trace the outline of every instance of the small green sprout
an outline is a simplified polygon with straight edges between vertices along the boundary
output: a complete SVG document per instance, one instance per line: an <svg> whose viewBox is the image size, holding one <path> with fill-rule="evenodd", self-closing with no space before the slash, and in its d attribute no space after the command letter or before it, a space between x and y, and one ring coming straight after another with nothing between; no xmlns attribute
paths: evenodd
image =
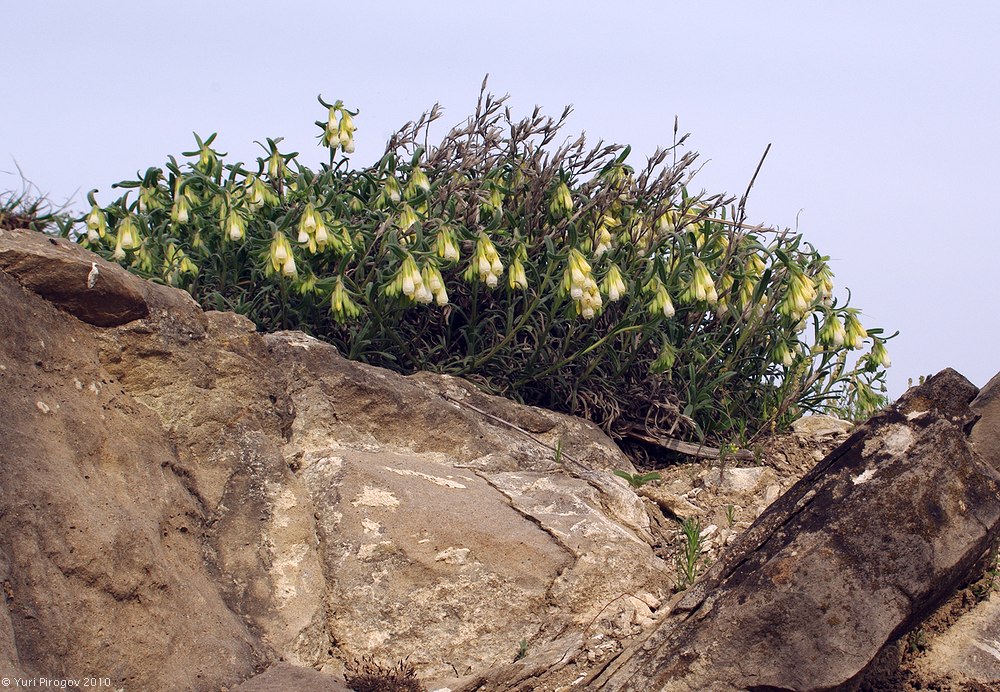
<svg viewBox="0 0 1000 692"><path fill-rule="evenodd" d="M625 471L615 469L614 474L624 479L635 489L637 489L654 480L661 480L662 476L657 472L650 472L643 474L631 474Z"/></svg>
<svg viewBox="0 0 1000 692"><path fill-rule="evenodd" d="M730 528L734 526L736 522L736 515L735 508L732 504L728 504L726 508L726 518L728 525Z"/></svg>
<svg viewBox="0 0 1000 692"><path fill-rule="evenodd" d="M519 643L519 647L513 660L514 663L523 659L527 656L528 648L528 644L526 639L522 638Z"/></svg>
<svg viewBox="0 0 1000 692"><path fill-rule="evenodd" d="M684 544L682 552L676 557L678 577L677 586L678 590L683 590L694 584L701 570L702 539L701 534L702 528L699 520L695 518L689 518L684 520L681 527L684 538Z"/></svg>

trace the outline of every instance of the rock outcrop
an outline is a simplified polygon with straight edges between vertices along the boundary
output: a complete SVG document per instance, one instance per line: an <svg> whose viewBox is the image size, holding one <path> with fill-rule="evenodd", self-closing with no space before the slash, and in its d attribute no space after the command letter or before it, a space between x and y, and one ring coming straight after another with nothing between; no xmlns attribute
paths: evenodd
<svg viewBox="0 0 1000 692"><path fill-rule="evenodd" d="M143 281L69 242L20 230L0 232L0 593L0 675L13 680L109 678L115 688L173 690L343 689L344 664L364 660L412 663L429 690L628 689L821 689L859 683L876 657L953 591L996 536L999 513L996 380L979 393L955 373L945 372L846 438L847 425L819 418L801 424L785 451L763 452L758 466L702 465L665 471L663 481L634 491L614 470L637 471L605 435L585 421L487 396L461 379L424 373L408 377L343 359L333 347L294 331L262 336L238 314L203 311L183 292ZM674 596L675 517L705 518L705 557L727 551L692 590Z"/></svg>
<svg viewBox="0 0 1000 692"><path fill-rule="evenodd" d="M600 614L630 632L670 592L670 567L656 555L647 505L612 470L636 471L610 440L587 422L487 396L459 379L425 374L407 377L342 359L332 347L298 333L258 334L250 322L234 314L201 311L184 293L143 281L66 241L17 231L0 234L0 390L5 421L0 428L0 569L6 596L0 609L0 670L14 677L99 675L129 689L221 689L248 679L277 661L338 674L346 661L367 656L387 662L408 658L423 678L447 681L512 660L522 648L539 650L571 628L584 629Z"/></svg>
<svg viewBox="0 0 1000 692"><path fill-rule="evenodd" d="M1000 529L1000 475L974 452L966 436L978 419L969 406L978 390L954 371L947 370L907 393L892 409L871 419L768 509L647 639L610 665L592 684L595 689L610 690L822 690L848 688L859 683L884 648L914 627L955 591L995 540Z"/></svg>

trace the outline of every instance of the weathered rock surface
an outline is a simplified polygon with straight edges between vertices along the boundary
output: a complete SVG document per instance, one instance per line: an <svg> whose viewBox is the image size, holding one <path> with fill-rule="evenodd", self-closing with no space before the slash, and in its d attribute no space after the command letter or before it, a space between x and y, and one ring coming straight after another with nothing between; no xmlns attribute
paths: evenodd
<svg viewBox="0 0 1000 692"><path fill-rule="evenodd" d="M989 685L994 690L1000 683L1000 600L994 597L978 604L975 608L964 614L946 630L927 642L928 649L919 662L919 668L924 675L953 680L960 684L974 681Z"/></svg>
<svg viewBox="0 0 1000 692"><path fill-rule="evenodd" d="M793 432L812 438L819 437L833 437L847 433L854 427L852 423L827 415L814 414L802 417L792 423Z"/></svg>
<svg viewBox="0 0 1000 692"><path fill-rule="evenodd" d="M5 421L0 430L0 672L13 676L108 677L125 689L215 690L245 682L277 662L339 674L345 661L368 655L387 664L408 657L424 680L447 682L513 660L521 641L534 653L568 641L563 632L588 628L594 636L635 634L670 589L672 569L656 555L648 507L611 469L636 470L601 432L583 421L485 396L460 379L430 375L407 377L343 360L331 347L297 333L262 336L241 316L202 311L183 293L140 280L80 249L24 231L0 235L0 393ZM93 262L100 268L93 288L86 288ZM559 442L564 453L559 464L552 450Z"/></svg>
<svg viewBox="0 0 1000 692"><path fill-rule="evenodd" d="M350 692L342 680L315 670L285 663L277 663L262 674L255 676L232 688L230 692L291 692L295 691L310 692Z"/></svg>
<svg viewBox="0 0 1000 692"><path fill-rule="evenodd" d="M996 441L1000 440L1000 372L982 388L970 407L980 418L973 427L969 437L972 444L981 457L995 468L1000 470L1000 444Z"/></svg>
<svg viewBox="0 0 1000 692"><path fill-rule="evenodd" d="M117 326L146 316L156 309L169 309L176 306L187 308L194 306L194 301L183 291L159 291L155 285L140 281L120 266L105 260L70 241L22 230L0 230L0 270L17 279L20 284L84 322L103 327Z"/></svg>
<svg viewBox="0 0 1000 692"><path fill-rule="evenodd" d="M599 429L576 419L484 395L463 380L428 373L407 377L344 360L329 346L299 333L258 334L244 317L200 310L185 293L145 282L73 245L25 231L0 233L0 501L0 673L9 678L100 676L127 690L340 689L345 662L368 656L386 665L407 657L429 689L463 690L642 689L818 688L856 680L883 644L903 634L951 590L995 533L998 511L995 440L998 417L994 382L979 394L954 373L939 376L854 434L784 497L777 497L845 434L841 422L798 431L783 450L764 450L753 466L700 464L664 471L664 480L636 492L611 471L636 471ZM664 514L701 519L707 558L731 547L694 590L672 597L677 527ZM586 677L635 636L642 641L588 682ZM985 609L980 642L998 635ZM941 669L969 664L958 656Z"/></svg>
<svg viewBox="0 0 1000 692"><path fill-rule="evenodd" d="M646 640L614 661L591 685L606 690L730 690L744 689L827 690L856 683L883 648L911 629L951 594L994 541L1000 524L1000 476L972 450L965 433L976 417L969 407L977 389L954 371L945 371L910 392L891 410L872 419L773 504Z"/></svg>

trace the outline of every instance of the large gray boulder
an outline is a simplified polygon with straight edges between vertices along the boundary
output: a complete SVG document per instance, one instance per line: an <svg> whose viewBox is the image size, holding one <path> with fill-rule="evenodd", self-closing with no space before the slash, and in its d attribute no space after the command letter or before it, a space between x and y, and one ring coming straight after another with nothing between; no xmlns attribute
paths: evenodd
<svg viewBox="0 0 1000 692"><path fill-rule="evenodd" d="M959 586L996 538L1000 523L1000 475L974 451L966 435L973 424L985 425L969 407L978 390L953 370L946 370L909 392L893 408L871 419L767 510L646 640L622 655L590 683L595 690L811 690L848 689L859 683L881 651L925 618Z"/></svg>

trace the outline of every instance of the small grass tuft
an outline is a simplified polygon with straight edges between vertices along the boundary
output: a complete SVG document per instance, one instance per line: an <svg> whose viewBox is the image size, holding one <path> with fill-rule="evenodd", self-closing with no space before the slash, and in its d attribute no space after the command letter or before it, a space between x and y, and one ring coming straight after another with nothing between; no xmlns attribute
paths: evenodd
<svg viewBox="0 0 1000 692"><path fill-rule="evenodd" d="M65 236L76 221L66 211L67 205L56 205L32 183L21 174L21 190L8 190L0 192L0 230L26 229L42 232L54 232Z"/></svg>
<svg viewBox="0 0 1000 692"><path fill-rule="evenodd" d="M356 692L426 692L424 686L417 680L414 666L406 661L398 661L394 667L387 667L375 662L372 656L367 656L363 659L346 665L345 680L348 687Z"/></svg>

